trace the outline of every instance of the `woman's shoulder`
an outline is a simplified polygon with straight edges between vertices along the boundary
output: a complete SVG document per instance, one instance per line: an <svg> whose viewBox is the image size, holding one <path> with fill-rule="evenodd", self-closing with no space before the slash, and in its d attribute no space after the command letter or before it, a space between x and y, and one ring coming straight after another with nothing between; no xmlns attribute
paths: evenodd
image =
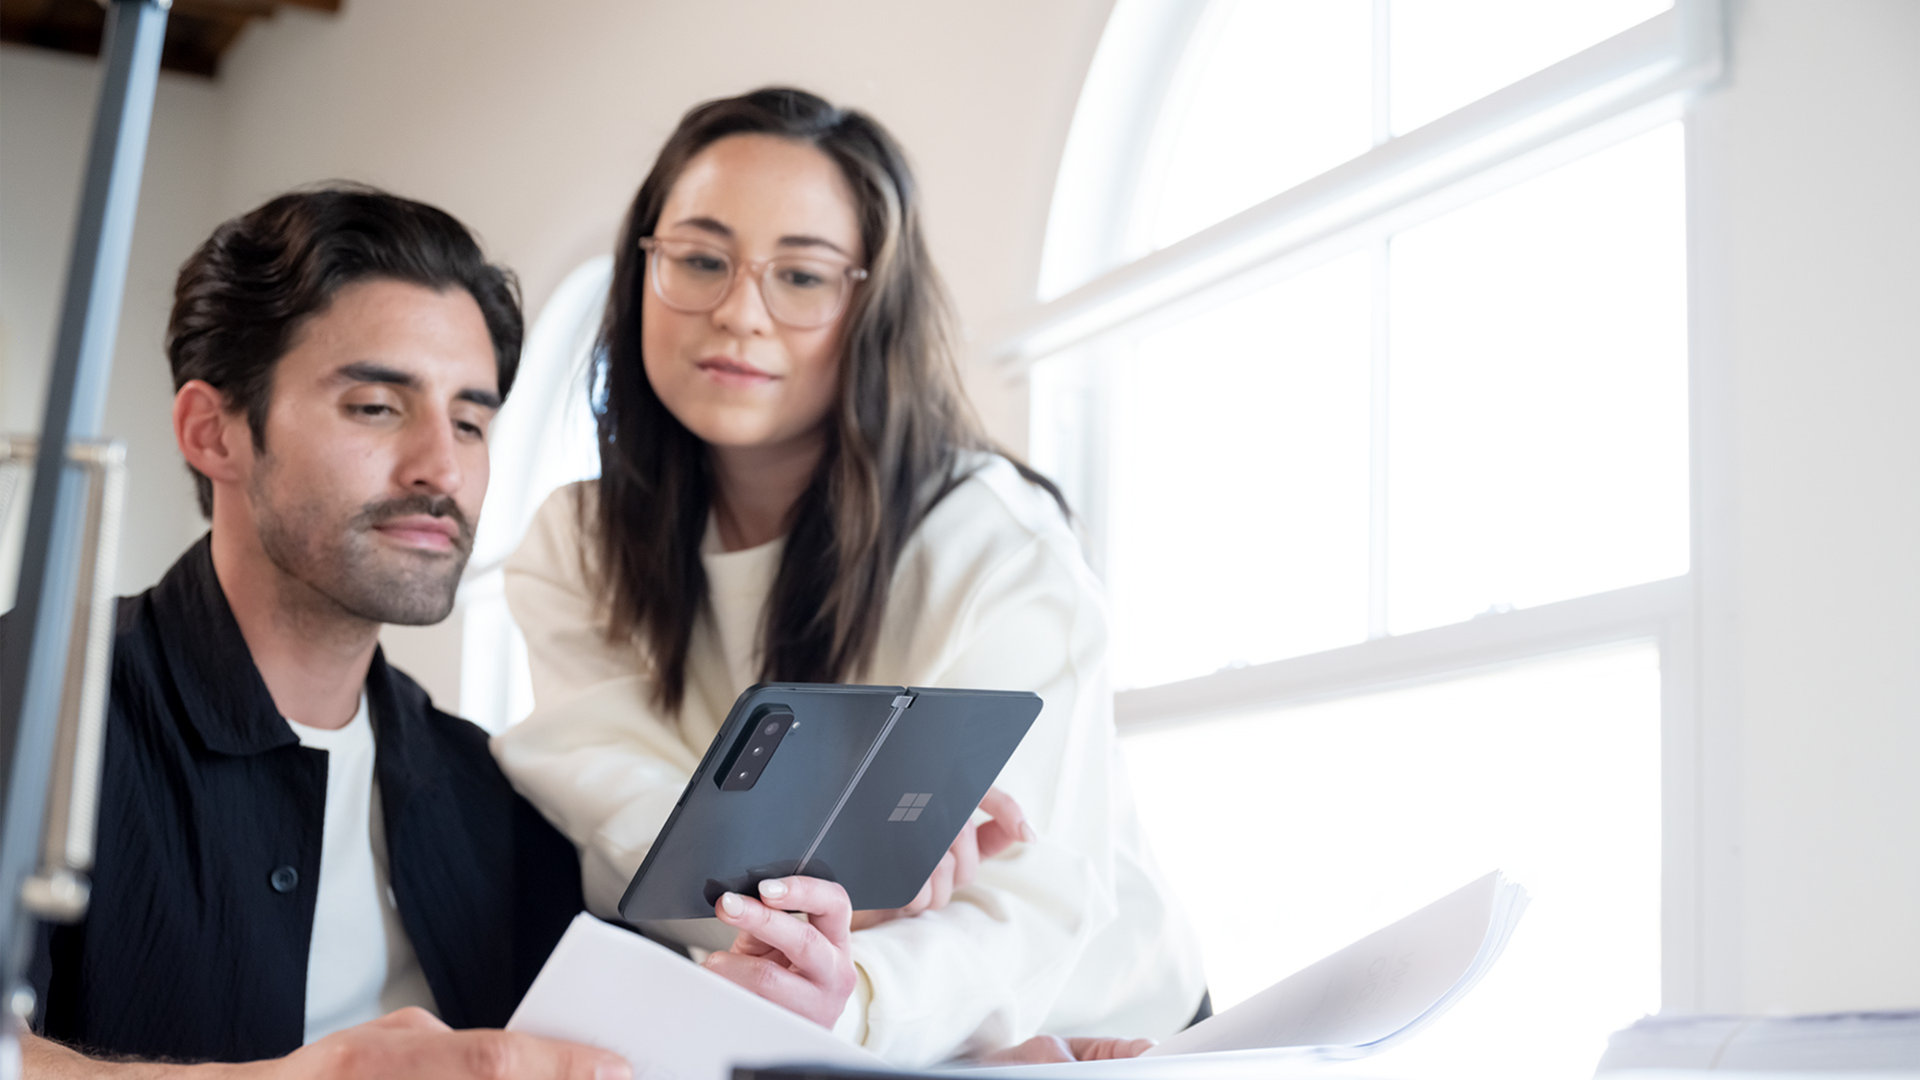
<svg viewBox="0 0 1920 1080"><path fill-rule="evenodd" d="M916 532L915 545L936 563L965 567L975 576L1015 559L1063 563L1077 570L1084 565L1068 514L1050 490L1028 478L1010 459L997 453L974 452L957 462L955 484L930 510Z"/></svg>
<svg viewBox="0 0 1920 1080"><path fill-rule="evenodd" d="M952 488L929 512L928 519L945 518L978 519L987 532L1012 540L1048 537L1072 537L1072 526L1062 503L1047 488L1031 480L1009 457L989 451L973 451L962 456L956 463Z"/></svg>
<svg viewBox="0 0 1920 1080"><path fill-rule="evenodd" d="M548 571L561 566L571 573L582 572L590 547L586 542L586 525L597 498L597 486L593 480L583 480L563 485L551 493L535 512L522 537L506 564L507 574Z"/></svg>

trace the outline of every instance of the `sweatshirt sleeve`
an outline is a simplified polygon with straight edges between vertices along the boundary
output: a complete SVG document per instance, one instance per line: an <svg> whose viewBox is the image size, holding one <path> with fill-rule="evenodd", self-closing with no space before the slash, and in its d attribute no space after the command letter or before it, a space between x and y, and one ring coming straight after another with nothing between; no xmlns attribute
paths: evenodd
<svg viewBox="0 0 1920 1080"><path fill-rule="evenodd" d="M1038 1033L1093 939L1118 916L1111 821L1113 740L1109 696L1105 679L1105 620L1099 592L1063 533L1037 537L979 581L955 623L955 639L928 685L1031 690L1043 699L1043 711L997 782L1021 803L1039 837L982 863L975 881L942 909L855 933L853 955L864 981L852 1007L865 1006L864 1026L843 1017L843 1028L865 1029L865 1046L900 1066L917 1066L1019 1042Z"/></svg>
<svg viewBox="0 0 1920 1080"><path fill-rule="evenodd" d="M497 761L514 786L580 849L584 892L589 910L603 917L614 917L619 899L700 759L671 724L658 717L636 645L608 640L603 630L606 616L587 568L588 546L578 523L583 486L573 485L556 492L540 509L524 541L504 569L508 605L526 640L536 702L534 712L490 743Z"/></svg>

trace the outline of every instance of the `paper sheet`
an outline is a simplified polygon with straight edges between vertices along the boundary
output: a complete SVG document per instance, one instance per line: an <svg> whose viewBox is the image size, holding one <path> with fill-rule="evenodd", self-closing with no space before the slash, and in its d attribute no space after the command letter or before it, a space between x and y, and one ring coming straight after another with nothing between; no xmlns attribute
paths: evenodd
<svg viewBox="0 0 1920 1080"><path fill-rule="evenodd" d="M1288 1047L1352 1048L1354 1057L1406 1032L1463 993L1496 958L1524 902L1524 894L1494 872L1292 975L1233 1008L1164 1041L1148 1053L1155 1056Z"/></svg>
<svg viewBox="0 0 1920 1080"><path fill-rule="evenodd" d="M633 1065L636 1080L728 1080L734 1065L817 1063L879 1069L887 1066L880 1058L835 1037L831 1032L762 999L641 936L584 914L576 917L508 1023L508 1029L596 1046L621 1054Z"/></svg>
<svg viewBox="0 0 1920 1080"><path fill-rule="evenodd" d="M1347 947L1133 1060L964 1070L971 1077L1059 1074L1094 1080L1273 1076L1327 1061L1360 1057L1417 1032L1472 987L1498 957L1526 901L1525 893L1495 872ZM816 1064L885 1070L885 1061L637 935L583 914L576 918L508 1024L509 1029L590 1044L622 1054L634 1065L636 1080L728 1080L734 1065Z"/></svg>

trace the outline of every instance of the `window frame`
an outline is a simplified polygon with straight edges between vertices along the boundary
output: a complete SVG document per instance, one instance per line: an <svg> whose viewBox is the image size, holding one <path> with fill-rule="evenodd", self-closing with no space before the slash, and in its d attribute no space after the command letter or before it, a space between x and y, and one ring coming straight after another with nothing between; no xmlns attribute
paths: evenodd
<svg viewBox="0 0 1920 1080"><path fill-rule="evenodd" d="M1383 288L1390 235L1664 124L1682 122L1687 176L1691 571L1685 575L1399 635L1385 632L1383 512L1386 305L1375 302L1372 569L1368 640L1336 649L1115 693L1116 723L1122 735L1463 676L1529 660L1628 641L1655 642L1661 664L1661 990L1664 1009L1690 1011L1716 998L1739 946L1707 921L1709 899L1722 912L1738 887L1733 855L1708 838L1729 835L1739 809L1724 766L1736 744L1723 710L1705 710L1700 675L1704 516L1703 484L1718 472L1703 456L1726 396L1700 332L1692 173L1696 150L1685 123L1690 103L1723 76L1726 19L1723 0L1674 0L1673 8L1402 136L1389 134L1382 57L1389 0L1375 0L1374 149L1169 246L1130 257L1128 227L1155 135L1153 117L1208 7L1169 0L1118 0L1083 89L1056 184L1037 303L991 336L991 360L1025 378L1042 359L1084 349L1097 372L1113 337L1184 317L1239 281L1290 274L1347 251L1372 250L1377 294ZM1084 507L1090 560L1101 570L1106 527L1104 506ZM1107 438L1097 374L1087 430L1075 434L1097 447ZM1102 454L1077 454L1095 488L1106 483Z"/></svg>

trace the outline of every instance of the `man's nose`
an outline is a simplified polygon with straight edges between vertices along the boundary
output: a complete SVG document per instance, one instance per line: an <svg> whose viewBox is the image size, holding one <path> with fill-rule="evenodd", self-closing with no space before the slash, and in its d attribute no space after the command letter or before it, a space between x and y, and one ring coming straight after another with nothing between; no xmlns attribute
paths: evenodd
<svg viewBox="0 0 1920 1080"><path fill-rule="evenodd" d="M430 414L421 417L411 428L400 463L401 474L398 478L401 485L409 490L452 495L460 489L463 476L452 423L447 416Z"/></svg>

